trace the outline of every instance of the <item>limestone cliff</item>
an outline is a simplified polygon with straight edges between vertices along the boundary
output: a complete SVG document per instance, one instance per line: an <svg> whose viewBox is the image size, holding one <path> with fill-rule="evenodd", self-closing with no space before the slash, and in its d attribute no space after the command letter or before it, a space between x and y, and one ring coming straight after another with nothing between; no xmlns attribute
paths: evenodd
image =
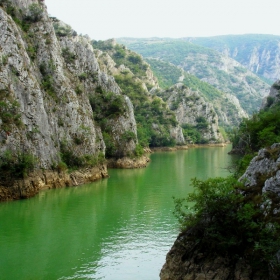
<svg viewBox="0 0 280 280"><path fill-rule="evenodd" d="M145 137L150 139L147 141L141 138L141 132L139 136L140 137L139 142L142 143L145 141L146 145L153 146L162 146L178 144L180 145L185 143L184 137L182 132L182 128L177 124L174 113L170 111L166 104L156 93L160 89L157 81L148 63L138 54L128 49L123 45L117 44L115 40L109 40L105 41L93 41L92 43L96 50L96 54L101 69L107 73L113 75L124 93L130 97L135 107L135 113L138 129L144 126L144 131L149 131Z"/></svg>
<svg viewBox="0 0 280 280"><path fill-rule="evenodd" d="M161 93L167 100L169 108L175 112L177 120L182 127L191 126L197 129L201 134L201 141L205 141L209 143L224 142L225 140L221 134L219 130L218 117L212 104L208 102L197 92L191 90L182 84L179 83L167 90ZM186 130L185 137L187 142L193 142L193 140L190 136Z"/></svg>
<svg viewBox="0 0 280 280"><path fill-rule="evenodd" d="M275 104L279 103L280 99L280 80L277 80L272 86L270 90L269 94L265 99L264 97L262 108L268 108L274 105Z"/></svg>
<svg viewBox="0 0 280 280"><path fill-rule="evenodd" d="M280 70L279 66L280 58L280 51L279 46L280 38L279 36L263 34L246 34L244 35L229 35L198 38L185 38L183 39L194 43L200 45L214 49L238 61L248 69L254 73L271 81L279 79Z"/></svg>
<svg viewBox="0 0 280 280"><path fill-rule="evenodd" d="M104 128L96 119L97 115L106 120L106 131L115 146L111 155L120 157L133 154L137 143L137 134L133 106L128 97L124 96L113 77L101 71L89 38L85 36L77 36L76 32L67 25L55 19L49 19L44 1L28 0L1 0L0 5L0 156L2 160L2 168L12 158L18 162L20 156L28 155L33 157L35 169L57 169L62 161L77 166L86 167L101 164L107 149L103 139ZM96 103L97 98L101 103Z"/></svg>

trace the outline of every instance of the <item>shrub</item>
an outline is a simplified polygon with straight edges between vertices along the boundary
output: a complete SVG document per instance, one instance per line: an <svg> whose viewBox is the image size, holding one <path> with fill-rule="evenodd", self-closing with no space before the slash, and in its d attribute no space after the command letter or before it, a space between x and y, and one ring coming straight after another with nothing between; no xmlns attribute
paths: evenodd
<svg viewBox="0 0 280 280"><path fill-rule="evenodd" d="M139 157L143 155L144 154L144 150L142 146L139 144L137 144L135 149L135 153L134 151L136 157Z"/></svg>
<svg viewBox="0 0 280 280"><path fill-rule="evenodd" d="M5 101L0 99L0 118L2 121L1 125L0 123L0 128L6 132L7 132L11 131L13 124L19 126L21 125L21 121L20 119L21 115L17 113L19 106L18 102L14 101L13 102Z"/></svg>
<svg viewBox="0 0 280 280"><path fill-rule="evenodd" d="M129 141L133 140L135 141L137 137L136 136L134 132L130 131L126 131L121 135L121 139L126 142L130 142Z"/></svg>
<svg viewBox="0 0 280 280"><path fill-rule="evenodd" d="M35 157L31 154L23 152L19 152L13 153L9 150L1 155L0 156L0 177L2 177L2 179L9 177L12 179L15 178L25 178L30 172L34 170L36 162Z"/></svg>
<svg viewBox="0 0 280 280"><path fill-rule="evenodd" d="M62 56L63 56L66 63L69 64L74 63L76 58L76 55L75 54L71 52L69 48L63 48L62 51Z"/></svg>
<svg viewBox="0 0 280 280"><path fill-rule="evenodd" d="M40 21L42 19L43 15L43 10L38 4L34 3L29 6L29 10L27 16L25 18L27 21L34 22L34 23Z"/></svg>
<svg viewBox="0 0 280 280"><path fill-rule="evenodd" d="M106 147L106 152L105 156L108 157L113 157L116 153L116 148L113 137L107 132L102 132L103 137Z"/></svg>
<svg viewBox="0 0 280 280"><path fill-rule="evenodd" d="M62 172L67 170L67 164L62 161L60 161L57 165L57 166L56 168L58 172Z"/></svg>
<svg viewBox="0 0 280 280"><path fill-rule="evenodd" d="M72 30L71 26L67 25L63 26L58 23L54 23L53 25L56 35L60 37L64 37L72 35Z"/></svg>
<svg viewBox="0 0 280 280"><path fill-rule="evenodd" d="M183 232L189 232L188 240L196 243L198 251L211 254L214 251L220 255L225 256L229 256L236 261L240 258L246 257L254 269L261 270L265 275L268 271L270 267L279 272L280 265L275 257L280 247L280 227L278 222L279 214L275 214L275 205L268 203L268 197L264 195L261 196L261 190L257 186L253 189L244 188L236 179L232 177L226 178L217 178L204 181L193 179L192 184L194 188L194 192L188 195L186 199L175 199L175 215L179 221Z"/></svg>
<svg viewBox="0 0 280 280"><path fill-rule="evenodd" d="M87 78L87 73L84 72L80 74L79 73L78 77L80 81L85 81Z"/></svg>

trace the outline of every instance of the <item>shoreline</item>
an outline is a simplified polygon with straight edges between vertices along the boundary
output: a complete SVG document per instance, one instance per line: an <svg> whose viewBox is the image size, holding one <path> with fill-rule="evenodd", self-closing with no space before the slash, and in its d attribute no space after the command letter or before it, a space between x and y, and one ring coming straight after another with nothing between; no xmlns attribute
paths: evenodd
<svg viewBox="0 0 280 280"><path fill-rule="evenodd" d="M183 150L187 150L191 148L195 148L210 147L224 147L232 143L212 143L210 144L191 144L179 146L169 147L154 147L150 148L151 150L151 152L165 152Z"/></svg>
<svg viewBox="0 0 280 280"><path fill-rule="evenodd" d="M38 194L42 190L70 187L76 187L109 177L108 168L132 169L145 168L150 161L149 157L145 155L138 158L130 158L126 157L119 159L109 159L106 163L92 167L80 169L68 173L67 170L61 172L52 170L37 170L30 173L26 178L20 179L16 179L10 178L5 181L0 181L0 202L12 201L31 198Z"/></svg>

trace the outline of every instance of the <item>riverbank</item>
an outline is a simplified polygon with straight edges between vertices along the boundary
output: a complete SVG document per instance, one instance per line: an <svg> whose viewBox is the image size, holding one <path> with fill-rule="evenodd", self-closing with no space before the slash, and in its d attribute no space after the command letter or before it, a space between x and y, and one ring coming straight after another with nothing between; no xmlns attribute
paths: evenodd
<svg viewBox="0 0 280 280"><path fill-rule="evenodd" d="M151 148L151 152L158 152L171 151L186 150L190 148L194 148L209 147L224 147L230 144L231 143L211 143L207 144L193 144L183 145L171 147L153 147Z"/></svg>
<svg viewBox="0 0 280 280"><path fill-rule="evenodd" d="M89 168L80 169L70 172L67 170L63 171L43 170L37 170L29 174L27 178L21 179L8 178L4 181L0 181L0 202L30 198L38 194L41 190L62 188L67 187L77 186L92 182L109 177L107 168L133 169L146 167L150 160L148 156L144 155L138 158L132 158L126 157L118 159L110 159L104 164Z"/></svg>
<svg viewBox="0 0 280 280"><path fill-rule="evenodd" d="M150 161L150 158L144 155L138 158L132 158L126 157L118 159L110 159L107 164L108 168L113 168L128 169L145 168Z"/></svg>
<svg viewBox="0 0 280 280"><path fill-rule="evenodd" d="M49 170L40 170L30 173L28 177L23 179L17 179L9 178L4 182L0 182L0 201L7 201L23 199L32 197L39 193L42 190L49 189L53 189L73 186L77 186L81 185L108 177L107 165L103 164L95 167L82 169L74 171L69 173L66 171L61 172Z"/></svg>

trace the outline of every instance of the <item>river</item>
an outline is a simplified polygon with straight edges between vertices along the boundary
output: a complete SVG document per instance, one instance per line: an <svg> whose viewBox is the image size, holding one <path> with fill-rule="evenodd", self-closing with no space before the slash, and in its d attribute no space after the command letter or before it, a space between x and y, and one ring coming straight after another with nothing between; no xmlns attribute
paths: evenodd
<svg viewBox="0 0 280 280"><path fill-rule="evenodd" d="M118 280L152 280L159 279L159 272L164 263L166 254L172 245L178 233L178 224L172 213L174 206L172 197L184 197L193 189L189 186L191 178L205 179L217 176L226 176L230 173L226 167L230 165L232 158L226 153L230 150L230 146L225 147L193 148L185 151L169 152L158 152L151 155L151 162L146 169L128 170L109 170L110 178L82 186L44 191L31 199L4 203L0 203L0 279L4 280L24 279L29 280L49 279L95 279Z"/></svg>

